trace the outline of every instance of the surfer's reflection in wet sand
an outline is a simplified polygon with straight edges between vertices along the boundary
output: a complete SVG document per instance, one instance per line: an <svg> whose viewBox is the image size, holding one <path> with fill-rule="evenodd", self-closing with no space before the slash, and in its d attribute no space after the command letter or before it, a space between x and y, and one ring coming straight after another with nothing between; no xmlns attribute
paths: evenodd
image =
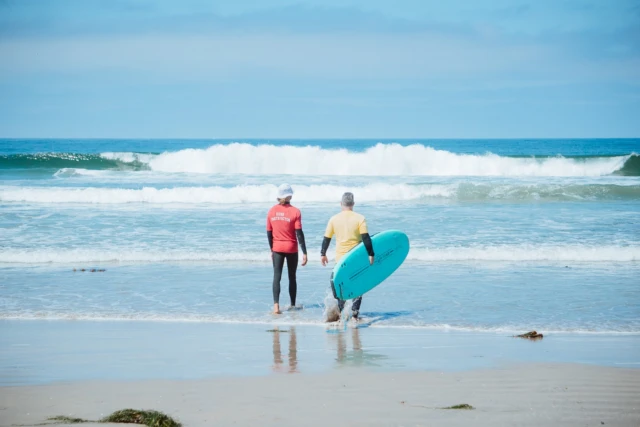
<svg viewBox="0 0 640 427"><path fill-rule="evenodd" d="M298 373L297 364L297 343L295 327L292 326L288 331L286 330L280 331L277 327L273 332L273 364L272 368L274 372ZM288 357L288 371L283 366L283 359L281 350L280 337L281 332L289 336Z"/></svg>
<svg viewBox="0 0 640 427"><path fill-rule="evenodd" d="M336 360L339 365L348 366L346 365L355 366L365 365L370 366L379 366L377 362L388 358L387 356L373 353L367 351L363 348L360 336L360 331L358 327L349 329L340 332L331 334L336 343L337 356ZM351 336L352 346L352 350L348 351L347 338L348 334Z"/></svg>

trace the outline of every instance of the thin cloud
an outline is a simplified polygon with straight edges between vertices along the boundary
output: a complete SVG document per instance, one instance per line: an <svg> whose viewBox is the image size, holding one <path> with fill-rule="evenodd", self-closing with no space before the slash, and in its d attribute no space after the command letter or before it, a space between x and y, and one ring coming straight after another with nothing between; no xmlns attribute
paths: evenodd
<svg viewBox="0 0 640 427"><path fill-rule="evenodd" d="M0 32L7 37L34 36L101 35L162 34L227 34L268 32L273 33L324 33L341 32L356 33L360 32L371 33L401 33L421 31L435 27L423 22L387 16L383 14L365 11L351 7L330 7L295 5L250 12L228 16L219 15L210 11L196 10L179 13L165 13L149 6L127 7L129 3L121 0L101 14L60 13L48 15L38 12L17 14L0 18Z"/></svg>

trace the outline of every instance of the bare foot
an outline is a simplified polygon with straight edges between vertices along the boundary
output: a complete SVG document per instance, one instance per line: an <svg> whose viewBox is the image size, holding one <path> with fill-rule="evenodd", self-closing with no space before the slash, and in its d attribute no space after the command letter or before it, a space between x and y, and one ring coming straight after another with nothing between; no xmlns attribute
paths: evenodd
<svg viewBox="0 0 640 427"><path fill-rule="evenodd" d="M273 314L282 314L281 310L280 312L279 304L277 303L275 303L274 306Z"/></svg>

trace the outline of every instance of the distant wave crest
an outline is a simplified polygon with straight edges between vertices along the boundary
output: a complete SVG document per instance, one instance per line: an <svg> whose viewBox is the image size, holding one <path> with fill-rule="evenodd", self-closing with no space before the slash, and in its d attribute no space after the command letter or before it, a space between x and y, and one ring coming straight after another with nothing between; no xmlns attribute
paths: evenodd
<svg viewBox="0 0 640 427"><path fill-rule="evenodd" d="M128 170L132 171L148 169L148 166L143 162L131 158L131 161L124 160L112 159L96 154L60 153L38 153L34 154L24 154L0 155L0 170L5 169L34 169L38 168L47 169L80 168L95 170L102 170L106 169L115 170Z"/></svg>

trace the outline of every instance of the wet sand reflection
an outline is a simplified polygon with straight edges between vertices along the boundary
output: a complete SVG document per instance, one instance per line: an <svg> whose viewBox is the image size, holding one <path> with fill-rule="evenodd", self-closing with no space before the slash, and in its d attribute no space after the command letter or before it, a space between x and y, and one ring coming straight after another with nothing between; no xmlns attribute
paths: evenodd
<svg viewBox="0 0 640 427"><path fill-rule="evenodd" d="M297 340L295 327L291 326L288 330L281 330L276 327L273 331L273 342L272 346L273 356L273 364L272 368L274 372L298 373L297 348ZM283 366L284 362L281 349L281 334L285 334L289 335L287 362L288 360L288 370Z"/></svg>

